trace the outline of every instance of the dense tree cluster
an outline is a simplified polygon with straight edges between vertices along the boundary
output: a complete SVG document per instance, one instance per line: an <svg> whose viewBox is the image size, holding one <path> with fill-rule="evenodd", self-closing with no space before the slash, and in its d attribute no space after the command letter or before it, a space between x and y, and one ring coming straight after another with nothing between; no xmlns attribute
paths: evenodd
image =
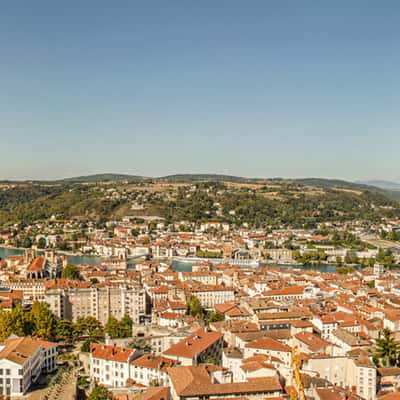
<svg viewBox="0 0 400 400"><path fill-rule="evenodd" d="M83 216L90 217L103 216L108 217L112 215L113 211L121 205L121 202L117 200L105 199L102 193L98 190L81 185L59 185L55 186L41 185L29 185L28 189L17 187L13 189L15 191L14 196L9 197L5 200L1 201L1 195L5 196L11 189L0 192L0 224L4 224L18 222L24 224L29 224L35 221L47 219L56 214L60 218L70 218L76 216ZM30 196L26 195L26 190L35 192ZM20 192L23 197L23 201L18 200Z"/></svg>
<svg viewBox="0 0 400 400"><path fill-rule="evenodd" d="M275 197L266 196L260 189L252 189L231 191L223 190L212 192L200 189L193 193L188 193L182 189L177 197L173 199L158 201L154 203L160 214L166 217L168 221L174 221L187 220L193 222L199 222L211 219L225 221L238 226L247 223L251 226L279 228L283 226L289 226L295 228L314 228L320 223L328 220L342 222L347 220L366 219L372 222L377 222L384 216L400 216L400 209L398 204L389 200L383 195L366 191L361 194L357 194L329 189L310 195L297 188L286 188L282 186L276 193ZM215 204L219 204L222 209L222 214L218 214Z"/></svg>
<svg viewBox="0 0 400 400"><path fill-rule="evenodd" d="M124 316L119 322L115 317L110 317L105 327L105 332L112 338L126 338L132 336L132 329L133 323L132 319L128 316Z"/></svg>
<svg viewBox="0 0 400 400"><path fill-rule="evenodd" d="M380 234L381 238L384 239L394 241L400 241L400 231L396 230L398 231L389 231L391 232L382 231Z"/></svg>
<svg viewBox="0 0 400 400"><path fill-rule="evenodd" d="M184 220L197 223L211 219L225 221L238 226L244 223L257 227L272 227L315 228L317 224L328 220L342 222L347 220L366 219L372 222L377 222L383 217L395 218L400 215L399 204L387 198L383 193L364 190L354 192L350 190L346 191L327 187L317 189L291 182L279 181L272 185L232 187L220 182L196 182L193 186L180 187L167 192L159 192L119 189L122 196L115 198L106 197L100 186L69 184L47 185L26 185L0 191L0 224L17 222L29 223L56 215L60 218L69 218L79 216L96 219L100 222L131 211L130 202L137 198L144 199L145 212L164 217L167 223L178 222ZM349 240L349 238L338 238L338 240Z"/></svg>
<svg viewBox="0 0 400 400"><path fill-rule="evenodd" d="M19 336L33 335L47 339L53 338L54 336L56 325L56 320L51 312L47 303L35 302L30 311L23 310L22 306L18 305L9 312L4 310L0 310L0 341L2 341L12 334Z"/></svg>
<svg viewBox="0 0 400 400"><path fill-rule="evenodd" d="M293 251L293 259L300 263L304 265L309 264L317 264L327 259L327 255L323 250L304 252L302 255L298 250L294 250L296 251Z"/></svg>

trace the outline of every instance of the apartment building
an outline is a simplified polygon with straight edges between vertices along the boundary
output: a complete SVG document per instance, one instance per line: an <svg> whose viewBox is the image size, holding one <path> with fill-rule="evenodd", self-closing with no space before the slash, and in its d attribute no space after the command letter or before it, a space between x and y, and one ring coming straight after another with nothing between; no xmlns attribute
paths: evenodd
<svg viewBox="0 0 400 400"><path fill-rule="evenodd" d="M206 308L212 308L217 304L221 304L227 302L235 300L235 292L233 287L226 287L222 285L202 285L202 286L191 289L191 294L197 297L200 301L202 306Z"/></svg>
<svg viewBox="0 0 400 400"><path fill-rule="evenodd" d="M303 372L318 374L320 377L328 380L335 385L352 388L355 393L368 400L376 400L377 377L376 368L373 362L366 356L361 356L353 358L348 356L339 356L333 357L319 355L315 356L311 356L303 366Z"/></svg>
<svg viewBox="0 0 400 400"><path fill-rule="evenodd" d="M107 322L110 316L120 319L127 315L136 323L140 323L140 317L144 315L146 310L146 299L144 290L139 286L115 285L92 285L88 287L84 287L64 288L55 286L45 291L45 299L53 313L60 319L68 319L74 321L81 317L86 317L90 316L95 318L103 324Z"/></svg>
<svg viewBox="0 0 400 400"><path fill-rule="evenodd" d="M6 288L17 291L21 291L23 294L23 305L28 305L32 304L36 301L43 301L45 296L46 286L45 280L21 279L23 280L15 280L5 281L1 282L1 287Z"/></svg>

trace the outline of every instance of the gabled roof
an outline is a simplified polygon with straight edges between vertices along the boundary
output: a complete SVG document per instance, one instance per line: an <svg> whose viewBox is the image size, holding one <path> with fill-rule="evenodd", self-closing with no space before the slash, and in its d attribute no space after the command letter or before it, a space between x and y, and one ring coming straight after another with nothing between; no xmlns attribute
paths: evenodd
<svg viewBox="0 0 400 400"><path fill-rule="evenodd" d="M0 352L0 360L6 359L17 364L23 365L27 360L37 352L41 345L38 341L29 337L23 337L21 338L14 338L6 340L3 344L5 346Z"/></svg>
<svg viewBox="0 0 400 400"><path fill-rule="evenodd" d="M264 349L283 352L291 352L292 350L289 346L277 340L275 340L271 338L262 338L249 343L247 343L245 347L249 348Z"/></svg>
<svg viewBox="0 0 400 400"><path fill-rule="evenodd" d="M307 345L308 348L313 351L317 351L322 349L325 348L331 344L325 340L318 336L312 333L302 331L304 332L299 333L295 335L295 338L300 341Z"/></svg>
<svg viewBox="0 0 400 400"><path fill-rule="evenodd" d="M97 358L109 360L121 362L128 362L130 357L134 354L135 350L134 349L118 347L116 346L112 346L101 344L93 343L91 346L91 355L95 358Z"/></svg>
<svg viewBox="0 0 400 400"><path fill-rule="evenodd" d="M203 329L199 329L193 333L193 334L167 349L163 354L167 355L185 357L190 358L194 358L196 355L201 353L211 346L223 337L223 333L212 331L206 331Z"/></svg>
<svg viewBox="0 0 400 400"><path fill-rule="evenodd" d="M153 355L151 354L146 354L131 362L131 365L135 366L140 367L158 370L162 370L163 371L170 367L172 367L176 365L176 361L165 357Z"/></svg>
<svg viewBox="0 0 400 400"><path fill-rule="evenodd" d="M282 387L276 377L260 378L249 379L248 382L213 384L205 366L201 365L197 367L177 367L168 369L169 376L177 394L181 397L194 397L218 395L219 396L224 395L228 397L232 395L247 395L251 393L263 393L282 392Z"/></svg>
<svg viewBox="0 0 400 400"><path fill-rule="evenodd" d="M35 258L28 267L27 270L30 272L34 272L43 271L45 268L45 261L46 261L44 256L39 256Z"/></svg>

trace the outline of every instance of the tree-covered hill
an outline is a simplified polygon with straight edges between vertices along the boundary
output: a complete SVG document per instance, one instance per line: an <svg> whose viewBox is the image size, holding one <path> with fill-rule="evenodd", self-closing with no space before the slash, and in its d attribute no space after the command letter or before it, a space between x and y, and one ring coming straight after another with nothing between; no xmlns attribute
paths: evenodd
<svg viewBox="0 0 400 400"><path fill-rule="evenodd" d="M314 181L303 182L279 179L272 181L246 183L217 180L205 180L193 181L192 185L171 182L167 185L159 181L123 182L116 182L105 185L98 183L83 185L78 183L58 184L25 184L0 187L0 225L19 222L28 223L53 217L68 218L82 217L93 220L118 219L125 215L142 216L157 216L165 218L167 222L189 221L198 223L202 221L213 220L225 221L237 226L247 223L251 226L296 227L315 227L319 222L332 221L367 220L371 222L379 222L383 217L400 218L400 203L392 200L382 190L369 190L369 187L340 185L340 181L335 181L335 185L327 186Z"/></svg>

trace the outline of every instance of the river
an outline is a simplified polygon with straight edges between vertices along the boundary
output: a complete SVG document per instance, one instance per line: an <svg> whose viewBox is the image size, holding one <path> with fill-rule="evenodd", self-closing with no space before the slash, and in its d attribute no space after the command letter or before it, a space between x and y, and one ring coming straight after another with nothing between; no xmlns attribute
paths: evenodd
<svg viewBox="0 0 400 400"><path fill-rule="evenodd" d="M312 265L298 266L267 264L262 264L261 267L268 266L279 267L282 269L292 269L313 270L317 270L323 272L330 272L334 271L336 267L333 265ZM102 265L102 258L94 256L82 255L67 255L68 260L72 264L83 264ZM10 248L0 247L0 259L5 259L6 257L23 254L23 250L19 249L14 249ZM190 272L192 267L190 264L177 261L173 261L173 270L178 271ZM128 265L132 267L136 264L132 261Z"/></svg>

